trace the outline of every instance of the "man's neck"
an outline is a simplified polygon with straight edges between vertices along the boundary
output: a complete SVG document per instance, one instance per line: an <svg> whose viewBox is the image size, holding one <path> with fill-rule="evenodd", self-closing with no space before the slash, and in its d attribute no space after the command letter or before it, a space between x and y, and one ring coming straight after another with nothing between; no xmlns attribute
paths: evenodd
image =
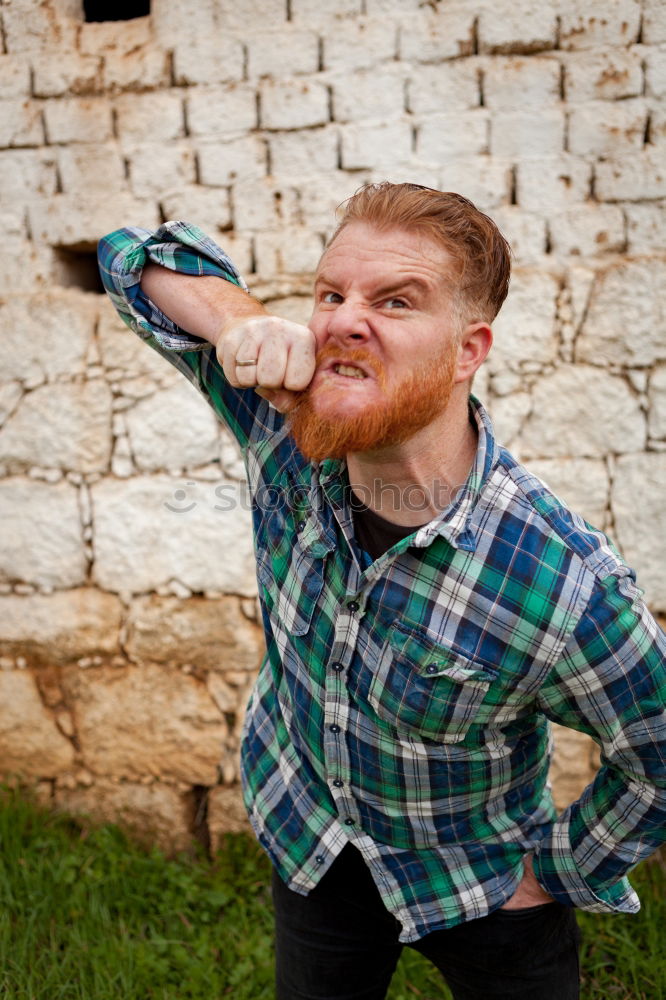
<svg viewBox="0 0 666 1000"><path fill-rule="evenodd" d="M414 526L426 523L447 507L455 498L459 489L465 484L475 458L478 438L476 427L469 420L468 397L466 390L462 393L454 393L446 409L425 428L400 445L371 452L351 453L346 457L350 485L355 494L365 505L393 523Z"/></svg>

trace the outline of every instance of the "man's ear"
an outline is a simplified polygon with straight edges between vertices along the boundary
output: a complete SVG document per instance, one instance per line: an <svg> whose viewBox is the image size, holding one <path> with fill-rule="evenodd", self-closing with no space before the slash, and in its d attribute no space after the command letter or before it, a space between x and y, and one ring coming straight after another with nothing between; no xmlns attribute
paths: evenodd
<svg viewBox="0 0 666 1000"><path fill-rule="evenodd" d="M459 341L455 379L456 383L464 382L472 378L487 356L493 343L493 335L490 326L483 322L477 322L466 327Z"/></svg>

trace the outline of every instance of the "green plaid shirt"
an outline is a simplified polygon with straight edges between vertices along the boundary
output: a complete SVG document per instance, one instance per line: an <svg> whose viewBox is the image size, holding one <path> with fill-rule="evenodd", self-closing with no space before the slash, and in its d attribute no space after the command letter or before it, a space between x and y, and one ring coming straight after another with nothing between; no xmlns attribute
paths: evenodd
<svg viewBox="0 0 666 1000"><path fill-rule="evenodd" d="M465 488L441 514L371 563L355 544L344 462L307 463L289 436L282 416L252 391L230 388L210 346L177 328L142 295L138 282L147 259L189 274L214 274L243 285L229 258L198 230L183 223L167 223L156 232L121 230L100 241L101 275L114 304L127 324L193 382L236 436L244 455L252 496L259 592L268 649L247 713L242 745L244 793L253 829L284 880L297 892L308 893L348 841L361 851L388 909L401 921L403 942L487 913L503 904L518 886L525 852L533 852L536 875L552 897L591 911L635 911L640 904L625 874L662 841L665 825L664 636L646 610L631 572L605 536L585 523L497 444L482 405L470 400L479 433L477 457ZM549 719L591 735L602 748L602 768L581 797L557 817L548 784Z"/></svg>

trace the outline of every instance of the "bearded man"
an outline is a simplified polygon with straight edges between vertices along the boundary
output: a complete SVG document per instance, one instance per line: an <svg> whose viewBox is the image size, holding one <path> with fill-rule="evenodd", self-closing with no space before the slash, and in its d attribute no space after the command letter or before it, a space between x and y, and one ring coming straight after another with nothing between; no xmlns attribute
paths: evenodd
<svg viewBox="0 0 666 1000"><path fill-rule="evenodd" d="M274 865L278 1000L383 998L404 943L418 949L438 967L457 999L573 1000L578 994L576 910L634 912L640 905L625 873L658 845L665 831L664 752L665 639L640 599L633 575L603 534L591 528L496 443L488 416L469 388L492 343L491 324L508 291L511 252L495 224L463 197L411 184L365 186L344 205L341 221L317 267L312 318L306 327L271 316L249 295L229 258L199 231L181 223L167 223L154 233L120 230L100 242L102 278L123 319L197 386L240 443L252 492L258 575L267 651L246 717L242 746L244 796L253 828ZM584 794L558 817L547 785L550 720L590 734L602 747L602 768Z"/></svg>

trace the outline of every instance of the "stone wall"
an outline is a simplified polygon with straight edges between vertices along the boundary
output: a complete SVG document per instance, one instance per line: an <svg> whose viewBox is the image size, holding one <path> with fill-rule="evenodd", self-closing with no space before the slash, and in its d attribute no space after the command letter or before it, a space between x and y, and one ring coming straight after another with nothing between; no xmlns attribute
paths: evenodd
<svg viewBox="0 0 666 1000"><path fill-rule="evenodd" d="M0 374L0 616L3 645L0 667L0 772L36 785L44 800L106 818L125 818L170 848L241 826L236 754L243 708L261 653L248 513L236 448L189 385L123 328L99 291L92 255L98 236L127 222L151 227L170 217L197 222L229 249L254 289L277 313L306 320L311 273L333 223L333 208L366 179L405 179L462 192L495 217L515 248L516 268L510 297L496 325L496 347L476 390L491 408L501 439L593 523L608 530L638 571L653 609L666 612L666 339L664 335L666 154L666 7L661 0L599 0L547 3L536 0L343 0L329 5L318 0L153 0L152 16L119 23L84 23L79 0L0 0L0 190L5 264L0 272L2 359ZM576 792L595 766L591 745L558 732L556 789L561 803Z"/></svg>

